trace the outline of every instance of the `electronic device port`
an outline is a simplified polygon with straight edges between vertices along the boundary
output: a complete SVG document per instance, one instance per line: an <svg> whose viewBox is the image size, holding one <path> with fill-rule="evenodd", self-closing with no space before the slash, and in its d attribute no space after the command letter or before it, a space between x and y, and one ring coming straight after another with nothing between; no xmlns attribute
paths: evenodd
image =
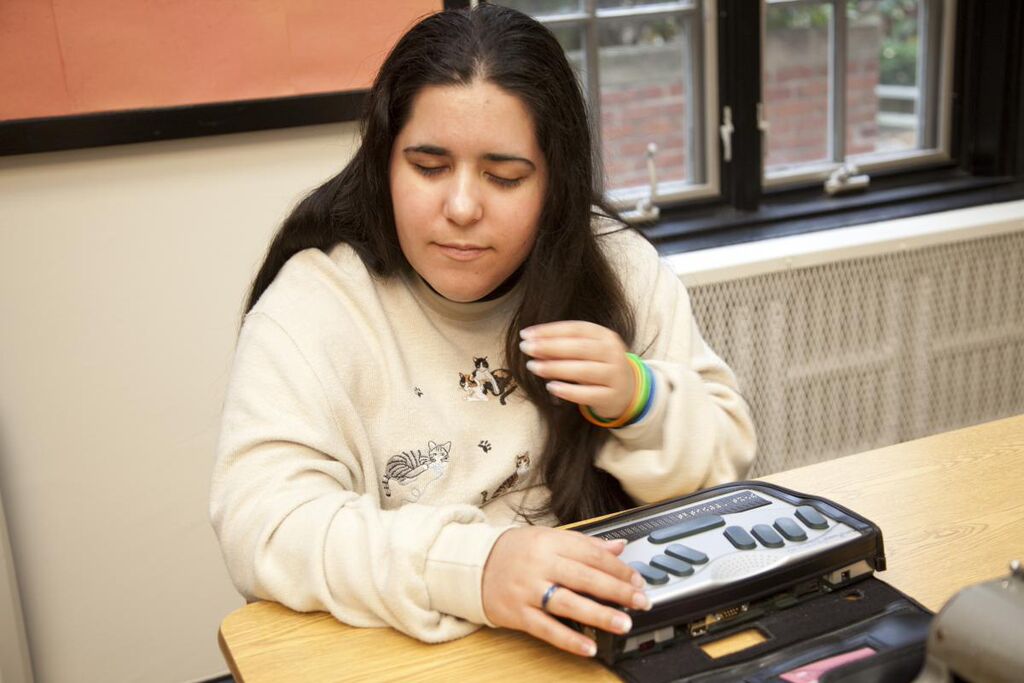
<svg viewBox="0 0 1024 683"><path fill-rule="evenodd" d="M833 588L846 585L852 581L866 575L871 575L874 570L872 566L862 559L861 561L836 570L824 576L824 581Z"/></svg>
<svg viewBox="0 0 1024 683"><path fill-rule="evenodd" d="M634 652L646 652L665 642L672 640L675 634L675 629L672 625L666 627L629 637L626 641L622 649L623 654Z"/></svg>
<svg viewBox="0 0 1024 683"><path fill-rule="evenodd" d="M743 604L732 607L722 611L709 614L703 618L688 624L687 629L690 637L696 637L707 633L710 628L726 621L734 619L749 610L749 603L743 603Z"/></svg>

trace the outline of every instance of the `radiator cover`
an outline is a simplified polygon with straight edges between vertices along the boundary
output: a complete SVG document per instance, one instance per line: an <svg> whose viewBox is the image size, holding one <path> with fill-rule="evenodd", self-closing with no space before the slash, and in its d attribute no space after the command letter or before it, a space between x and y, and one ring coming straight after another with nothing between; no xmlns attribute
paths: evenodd
<svg viewBox="0 0 1024 683"><path fill-rule="evenodd" d="M758 457L749 475L763 475L1024 412L1024 233L1019 232L912 250L906 250L690 287L692 304L706 341L733 367L752 410L759 435Z"/></svg>

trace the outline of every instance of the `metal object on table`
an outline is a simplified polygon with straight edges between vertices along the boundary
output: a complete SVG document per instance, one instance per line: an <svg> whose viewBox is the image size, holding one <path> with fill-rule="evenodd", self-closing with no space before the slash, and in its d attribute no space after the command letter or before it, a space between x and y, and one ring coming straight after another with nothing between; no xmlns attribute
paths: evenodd
<svg viewBox="0 0 1024 683"><path fill-rule="evenodd" d="M1019 560L1012 560L1008 577L971 586L962 590L952 597L933 620L927 644L926 664L914 683L949 683L960 679L973 683L1014 683L1024 680L1024 570Z"/></svg>

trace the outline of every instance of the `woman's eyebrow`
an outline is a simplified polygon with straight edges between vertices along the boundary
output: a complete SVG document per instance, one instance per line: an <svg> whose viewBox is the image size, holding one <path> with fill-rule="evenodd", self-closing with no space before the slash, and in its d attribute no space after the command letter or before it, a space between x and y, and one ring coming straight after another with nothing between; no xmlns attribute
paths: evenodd
<svg viewBox="0 0 1024 683"><path fill-rule="evenodd" d="M403 149L403 153L419 153L436 156L451 156L450 152L446 149L432 145L416 145L407 147ZM527 164L532 168L536 168L535 164L528 159L513 155L494 153L488 153L482 156L486 160L496 162L518 162Z"/></svg>
<svg viewBox="0 0 1024 683"><path fill-rule="evenodd" d="M446 149L431 145L419 145L415 146L410 146L403 149L403 153L420 153L437 156L449 156L450 154Z"/></svg>
<svg viewBox="0 0 1024 683"><path fill-rule="evenodd" d="M531 168L535 168L534 163L530 160L512 155L508 155L495 153L489 153L484 155L484 159L496 162L518 162L528 164Z"/></svg>

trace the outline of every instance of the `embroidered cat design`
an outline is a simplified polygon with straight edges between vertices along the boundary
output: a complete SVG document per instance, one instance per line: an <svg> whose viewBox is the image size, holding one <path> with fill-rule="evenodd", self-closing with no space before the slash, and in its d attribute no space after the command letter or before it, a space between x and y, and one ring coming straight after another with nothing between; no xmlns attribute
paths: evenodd
<svg viewBox="0 0 1024 683"><path fill-rule="evenodd" d="M468 391L467 386L472 382L476 383L474 397L468 397L467 400L486 400L486 394L490 393L498 397L501 405L506 405L506 398L517 389L518 385L513 375L509 370L502 368L491 370L486 355L485 357L473 357L474 369L470 377L464 382L460 379L460 385L463 389ZM460 378L465 378L464 374L460 372ZM476 394L481 398L475 398Z"/></svg>
<svg viewBox="0 0 1024 683"><path fill-rule="evenodd" d="M473 375L459 372L460 380L459 385L468 395L466 398L467 401L486 401L487 399L483 392L483 385L471 376Z"/></svg>
<svg viewBox="0 0 1024 683"><path fill-rule="evenodd" d="M390 498L392 494L390 485L392 481L403 486L402 500L406 502L417 502L428 486L445 475L451 447L451 441L441 444L428 441L428 453L424 456L421 450L405 451L390 457L387 462L382 482L382 486L386 496ZM419 478L426 473L426 478Z"/></svg>
<svg viewBox="0 0 1024 683"><path fill-rule="evenodd" d="M519 483L521 478L525 479L530 467L530 458L528 452L523 452L516 457L514 472L499 485L490 496L487 491L481 492L482 499L481 505L486 504L489 500L492 501L510 491Z"/></svg>

